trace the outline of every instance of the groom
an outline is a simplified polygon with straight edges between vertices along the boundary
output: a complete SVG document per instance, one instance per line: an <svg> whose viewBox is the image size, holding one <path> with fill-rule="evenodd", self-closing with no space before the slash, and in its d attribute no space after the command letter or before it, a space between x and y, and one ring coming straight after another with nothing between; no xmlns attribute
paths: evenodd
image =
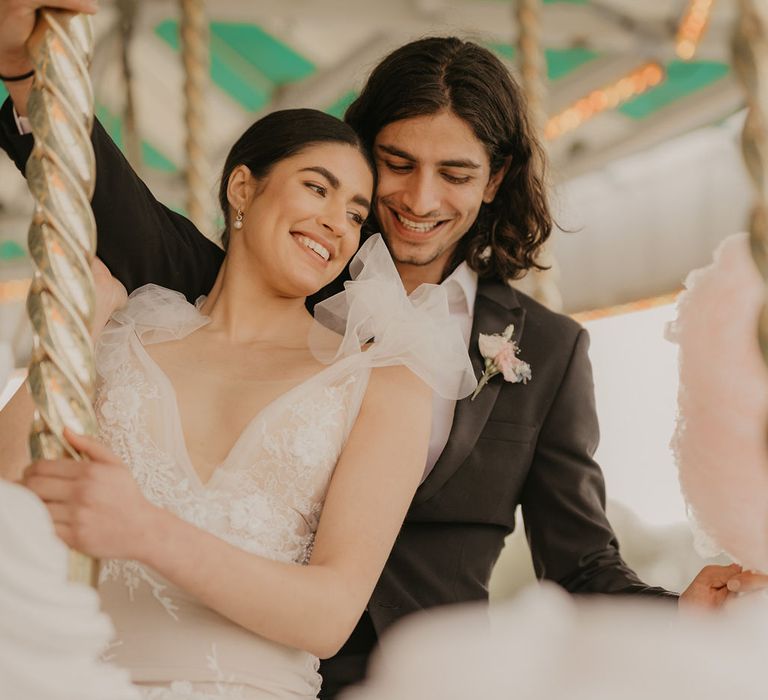
<svg viewBox="0 0 768 700"><path fill-rule="evenodd" d="M552 222L545 191L543 151L527 119L521 91L497 57L478 45L453 38L429 38L400 47L377 66L345 117L375 154L379 177L374 222L385 238L407 290L426 282L446 285L453 313L463 326L470 355L479 377L483 367L477 335L499 333L511 325L521 359L529 364L533 378L525 385L494 377L473 401L452 402L436 398L426 474L362 620L340 653L322 664L324 698L334 697L343 687L364 677L367 659L382 631L410 612L452 603L487 599L490 573L515 522L515 509L521 505L536 574L576 593L674 595L646 585L625 565L606 515L603 477L592 457L598 441L587 333L569 318L549 311L506 283L534 266L536 254L549 235ZM138 179L99 124L93 132L98 174L93 205L99 228L99 255L129 291L150 281L179 290L192 299L210 289L224 254L187 220L158 203ZM39 0L0 0L0 74L14 79L31 69L22 47ZM706 567L681 598L713 607L723 602L734 568ZM22 171L33 143L8 100L0 112L0 143ZM6 81L6 86L23 115L29 80ZM87 0L60 0L72 9L88 12Z"/></svg>

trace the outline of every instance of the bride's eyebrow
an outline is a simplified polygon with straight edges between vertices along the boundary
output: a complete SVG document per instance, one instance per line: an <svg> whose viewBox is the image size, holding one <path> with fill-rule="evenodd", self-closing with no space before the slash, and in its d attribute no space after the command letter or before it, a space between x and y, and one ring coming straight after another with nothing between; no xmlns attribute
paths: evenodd
<svg viewBox="0 0 768 700"><path fill-rule="evenodd" d="M300 170L300 172L308 172L306 171L314 172L323 176L328 181L332 188L339 189L340 185L340 181L333 173L323 166L308 166Z"/></svg>
<svg viewBox="0 0 768 700"><path fill-rule="evenodd" d="M341 185L340 181L333 173L323 166L309 166L301 169L299 172L314 172L324 177L333 189L338 190ZM370 210L371 206L371 201L359 194L352 197L353 202Z"/></svg>

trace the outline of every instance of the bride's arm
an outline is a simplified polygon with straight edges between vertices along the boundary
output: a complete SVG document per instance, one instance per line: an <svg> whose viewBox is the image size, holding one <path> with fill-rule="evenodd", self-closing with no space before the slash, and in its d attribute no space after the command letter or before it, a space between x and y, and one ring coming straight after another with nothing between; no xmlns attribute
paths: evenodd
<svg viewBox="0 0 768 700"><path fill-rule="evenodd" d="M0 478L11 481L18 481L21 477L24 469L30 462L29 441L29 436L34 410L34 405L25 380L0 412L0 443L3 447L3 456L0 462Z"/></svg>
<svg viewBox="0 0 768 700"><path fill-rule="evenodd" d="M431 393L427 387L403 366L373 369L360 413L335 470L326 499L310 563L305 566L274 561L245 552L145 502L126 468L94 441L74 437L73 442L86 449L99 464L84 467L76 462L40 463L29 470L26 481L47 502L58 531L66 543L95 556L140 559L211 608L266 638L325 657L333 655L345 642L362 613L389 554L421 476L426 461L431 413ZM71 506L49 501L53 498L68 500L67 492L74 493L75 521L70 520ZM52 471L65 478L46 479Z"/></svg>
<svg viewBox="0 0 768 700"><path fill-rule="evenodd" d="M29 393L26 382L23 382L0 412L0 465L0 478L10 481L18 481L24 469L29 463L29 431L35 406Z"/></svg>
<svg viewBox="0 0 768 700"><path fill-rule="evenodd" d="M19 479L30 460L29 445L29 434L34 411L34 404L25 380L0 412L0 443L3 447L3 457L0 461L0 479L15 481ZM94 279L96 304L91 338L95 341L113 311L124 304L127 296L126 291L122 284L112 276L107 267L96 257L90 267Z"/></svg>

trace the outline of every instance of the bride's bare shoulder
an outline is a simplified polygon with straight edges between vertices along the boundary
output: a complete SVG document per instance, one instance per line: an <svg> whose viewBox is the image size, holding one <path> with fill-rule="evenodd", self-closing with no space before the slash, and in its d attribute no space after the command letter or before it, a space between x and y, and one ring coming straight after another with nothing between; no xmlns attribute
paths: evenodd
<svg viewBox="0 0 768 700"><path fill-rule="evenodd" d="M376 367L372 370L366 397L366 403L378 405L389 403L401 405L409 402L423 405L427 410L431 405L431 389L418 375L404 365L386 366Z"/></svg>

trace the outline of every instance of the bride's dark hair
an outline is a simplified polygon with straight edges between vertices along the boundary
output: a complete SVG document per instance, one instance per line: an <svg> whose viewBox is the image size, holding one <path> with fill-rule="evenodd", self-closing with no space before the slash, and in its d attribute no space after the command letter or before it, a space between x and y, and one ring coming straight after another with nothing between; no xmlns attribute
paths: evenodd
<svg viewBox="0 0 768 700"><path fill-rule="evenodd" d="M224 216L225 228L221 238L224 248L228 248L230 225L230 207L227 196L227 186L230 175L237 166L242 165L248 167L253 177L259 179L266 177L274 166L281 161L296 155L308 147L322 143L340 143L354 147L364 156L372 173L376 177L375 166L368 150L354 130L339 119L314 109L292 109L275 111L256 121L244 132L231 148L224 165L219 190L219 202Z"/></svg>

